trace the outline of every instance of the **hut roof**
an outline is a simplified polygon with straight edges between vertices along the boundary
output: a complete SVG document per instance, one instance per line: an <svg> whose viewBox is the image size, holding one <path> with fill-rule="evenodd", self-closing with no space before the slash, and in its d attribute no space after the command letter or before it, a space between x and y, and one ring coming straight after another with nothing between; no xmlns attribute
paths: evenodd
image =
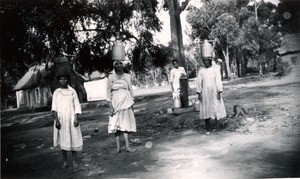
<svg viewBox="0 0 300 179"><path fill-rule="evenodd" d="M45 70L46 64L44 63L40 65L36 65L30 68L26 73L18 82L14 87L13 90L15 91L28 89L34 87L39 86L44 84L44 82L45 81L41 80L42 75L46 73L46 68Z"/></svg>
<svg viewBox="0 0 300 179"><path fill-rule="evenodd" d="M51 75L46 69L46 65L47 64L43 63L40 65L36 65L30 68L26 73L18 82L15 86L14 85L13 91L16 91L30 89L35 87L44 85L47 81L47 78ZM79 74L79 73L72 69L69 69L72 71L69 73L72 73L79 77L82 81L86 81L87 79L83 76Z"/></svg>
<svg viewBox="0 0 300 179"><path fill-rule="evenodd" d="M300 51L300 33L297 33L293 34L289 34L283 37L280 49L279 50L279 54L282 55L287 54L285 53L290 53Z"/></svg>

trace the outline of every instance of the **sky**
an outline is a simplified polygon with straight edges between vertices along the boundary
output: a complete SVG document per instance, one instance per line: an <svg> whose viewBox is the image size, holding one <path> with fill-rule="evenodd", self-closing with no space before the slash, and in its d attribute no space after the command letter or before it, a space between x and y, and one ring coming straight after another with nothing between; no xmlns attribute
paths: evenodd
<svg viewBox="0 0 300 179"><path fill-rule="evenodd" d="M161 32L157 33L156 34L154 40L155 38L155 42L167 45L170 40L171 40L170 25L170 20L169 16L168 11L164 11L163 9L160 9L158 15L158 16L162 22L163 23ZM181 14L181 20L183 36L183 40L184 44L188 44L190 41L188 34L190 30L190 27L186 20L187 11L183 11ZM199 0L192 0L189 2L193 5L201 6L201 1ZM279 3L279 0L265 0L265 2L271 2L276 5ZM261 0L257 0L257 2L259 1Z"/></svg>

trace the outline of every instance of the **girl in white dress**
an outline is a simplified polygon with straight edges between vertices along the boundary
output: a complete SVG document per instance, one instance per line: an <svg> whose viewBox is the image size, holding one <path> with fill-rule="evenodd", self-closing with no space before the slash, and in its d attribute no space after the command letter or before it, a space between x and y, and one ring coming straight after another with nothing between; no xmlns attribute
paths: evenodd
<svg viewBox="0 0 300 179"><path fill-rule="evenodd" d="M218 129L218 120L222 118L226 117L226 112L223 100L221 95L223 91L223 87L221 79L221 76L218 68L212 67L212 60L209 58L204 58L203 61L205 68L201 68L198 73L197 77L197 81L196 92L197 92L199 101L200 101L199 106L200 106L199 110L199 117L200 119L204 119L205 121L207 132L206 134L210 134L211 128L210 123L210 119L215 119L216 125L216 132Z"/></svg>
<svg viewBox="0 0 300 179"><path fill-rule="evenodd" d="M68 74L63 76L59 76L57 77L60 84L60 87L55 90L53 94L52 105L52 111L54 115L55 119L54 126L54 147L59 146L62 152L63 159L63 163L62 167L63 169L68 167L67 158L67 151L72 151L73 165L75 172L77 169L78 165L76 161L76 152L82 150L83 143L81 130L79 124L78 115L81 114L81 108L76 91L68 85L69 78Z"/></svg>

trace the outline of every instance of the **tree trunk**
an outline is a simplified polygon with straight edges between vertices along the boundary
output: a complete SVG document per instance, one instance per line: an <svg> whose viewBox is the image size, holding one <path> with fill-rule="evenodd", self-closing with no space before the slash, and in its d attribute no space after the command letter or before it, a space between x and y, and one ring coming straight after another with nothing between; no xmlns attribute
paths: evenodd
<svg viewBox="0 0 300 179"><path fill-rule="evenodd" d="M258 61L259 75L259 76L263 76L262 62L261 57L259 57Z"/></svg>
<svg viewBox="0 0 300 179"><path fill-rule="evenodd" d="M178 3L178 0L166 0L167 4L168 2L170 20L171 34L171 41L173 52L173 58L178 60L180 66L186 68L184 52L184 49L182 37L182 30L180 16L181 10Z"/></svg>
<svg viewBox="0 0 300 179"><path fill-rule="evenodd" d="M169 66L166 66L165 68L164 66L165 72L167 75L167 81L169 85L170 83L170 71Z"/></svg>
<svg viewBox="0 0 300 179"><path fill-rule="evenodd" d="M239 49L235 48L234 49L234 57L236 62L237 72L237 76L240 77L241 77L241 63L240 60L241 62L239 54Z"/></svg>
<svg viewBox="0 0 300 179"><path fill-rule="evenodd" d="M226 77L230 77L231 78L230 68L229 63L229 52L228 47L227 45L225 49L222 49L222 52L224 56L225 62L225 66L226 68L225 67Z"/></svg>
<svg viewBox="0 0 300 179"><path fill-rule="evenodd" d="M241 53L240 58L241 56L241 76L243 76L241 77L246 76L247 71L246 73L247 62L245 58L244 57L242 52L239 53Z"/></svg>

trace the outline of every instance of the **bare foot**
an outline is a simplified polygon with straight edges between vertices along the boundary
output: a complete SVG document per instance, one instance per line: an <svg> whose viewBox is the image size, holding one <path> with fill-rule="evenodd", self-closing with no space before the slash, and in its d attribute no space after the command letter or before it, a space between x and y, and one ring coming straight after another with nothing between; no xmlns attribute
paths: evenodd
<svg viewBox="0 0 300 179"><path fill-rule="evenodd" d="M66 163L65 161L61 167L62 169L66 169L68 166L67 162Z"/></svg>
<svg viewBox="0 0 300 179"><path fill-rule="evenodd" d="M73 164L74 172L77 172L79 167L79 164L74 161L73 160Z"/></svg>
<svg viewBox="0 0 300 179"><path fill-rule="evenodd" d="M116 149L113 153L117 154L122 152L121 151L120 149Z"/></svg>
<svg viewBox="0 0 300 179"><path fill-rule="evenodd" d="M128 147L127 149L126 147L126 152L131 153L135 151L136 150L131 149L133 148Z"/></svg>

